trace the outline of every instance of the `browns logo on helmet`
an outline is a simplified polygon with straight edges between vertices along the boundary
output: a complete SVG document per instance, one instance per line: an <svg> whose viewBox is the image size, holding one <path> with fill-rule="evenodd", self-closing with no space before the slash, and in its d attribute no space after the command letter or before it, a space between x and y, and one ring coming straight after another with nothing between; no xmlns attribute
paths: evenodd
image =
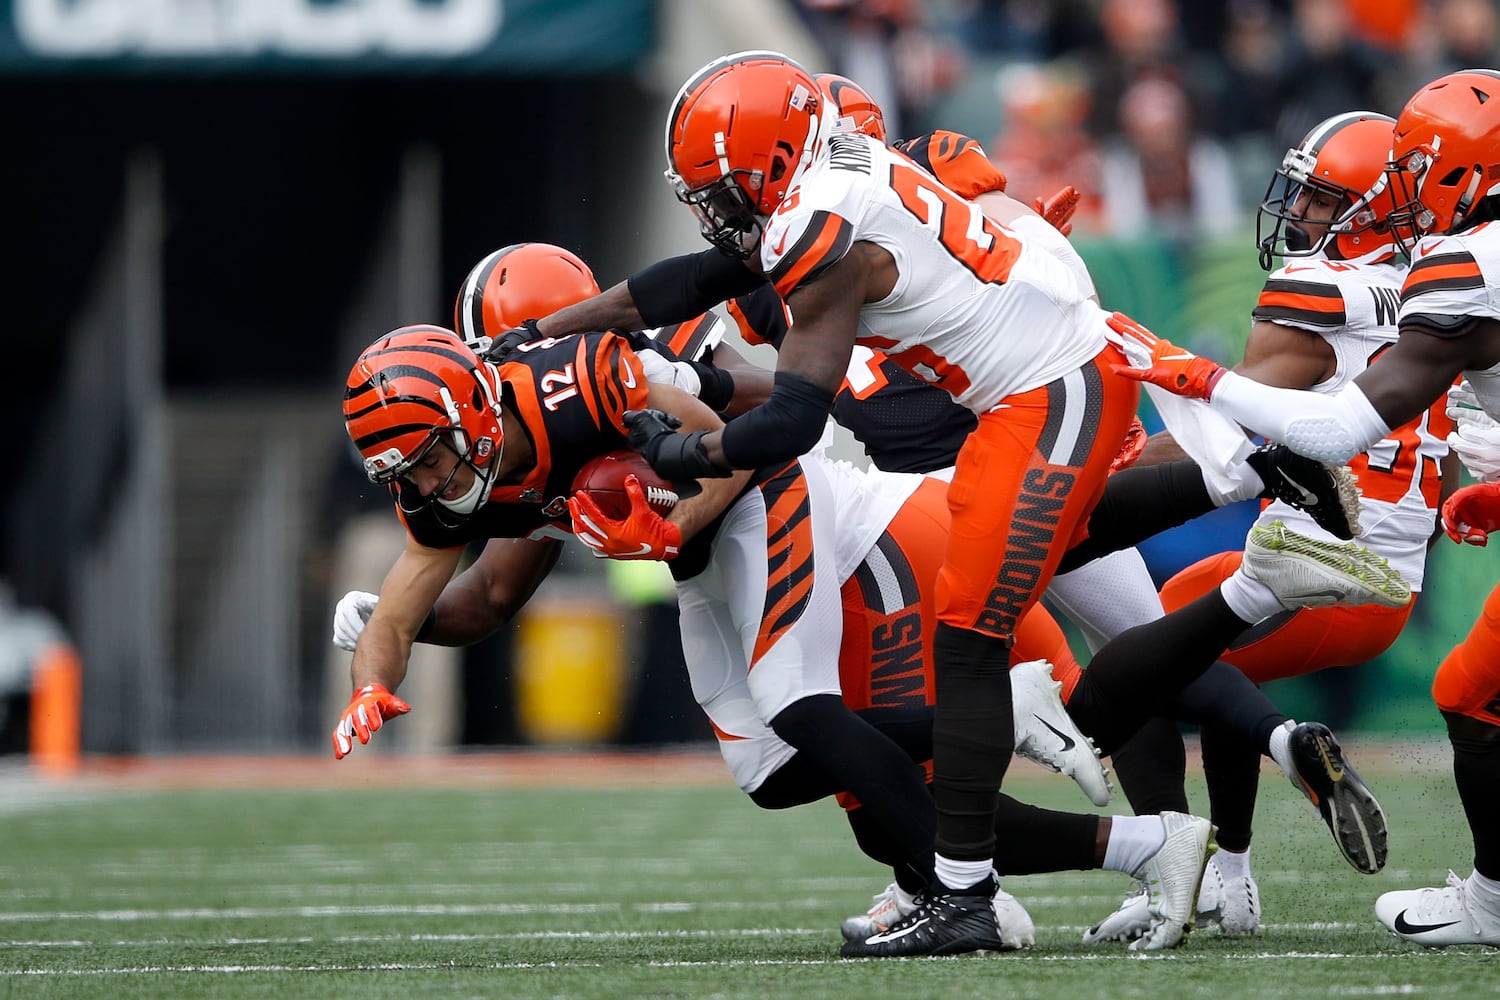
<svg viewBox="0 0 1500 1000"><path fill-rule="evenodd" d="M1397 243L1388 219L1398 206L1388 187L1385 169L1395 119L1374 112L1358 111L1333 116L1315 126L1296 147L1289 149L1268 185L1257 219L1257 240L1262 268L1272 271L1275 257L1307 257L1321 252L1334 259L1352 260L1378 254L1394 255ZM1304 225L1307 198L1315 191L1338 198L1338 208L1321 236L1313 239Z"/></svg>
<svg viewBox="0 0 1500 1000"><path fill-rule="evenodd" d="M388 484L407 473L438 441L445 441L474 473L474 485L461 497L444 501L439 490L430 500L461 516L474 513L488 497L490 483L499 465L503 443L499 389L493 367L486 365L451 331L435 326L419 325L398 328L378 339L363 351L346 378L344 417L347 432L360 453L366 473L373 482Z"/></svg>
<svg viewBox="0 0 1500 1000"><path fill-rule="evenodd" d="M464 280L455 304L455 329L468 346L482 356L494 338L521 325L524 321L541 318L601 292L590 269L579 257L564 248L548 243L517 243L492 252L474 266Z"/></svg>
<svg viewBox="0 0 1500 1000"><path fill-rule="evenodd" d="M1448 74L1424 86L1409 100L1396 119L1389 168L1390 182L1400 207L1392 219L1394 225L1413 234L1411 242L1424 235L1458 232L1481 217L1476 211L1482 201L1500 190L1500 72L1489 69L1470 69Z"/></svg>
<svg viewBox="0 0 1500 1000"><path fill-rule="evenodd" d="M830 73L821 73L813 77L828 104L830 113L836 115L831 127L835 131L853 131L869 135L884 144L887 134L882 111L878 104L866 90L854 81L842 75Z"/></svg>
<svg viewBox="0 0 1500 1000"><path fill-rule="evenodd" d="M764 221L781 204L819 150L832 114L821 114L822 97L813 76L788 56L768 51L747 51L716 59L689 78L676 95L667 120L665 143L668 168L665 175L678 198L694 212L705 240L743 259L755 251Z"/></svg>

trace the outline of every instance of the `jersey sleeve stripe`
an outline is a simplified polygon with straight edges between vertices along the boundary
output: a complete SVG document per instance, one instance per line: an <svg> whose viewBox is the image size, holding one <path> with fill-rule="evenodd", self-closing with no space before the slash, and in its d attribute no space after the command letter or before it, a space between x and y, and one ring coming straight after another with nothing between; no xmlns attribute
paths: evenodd
<svg viewBox="0 0 1500 1000"><path fill-rule="evenodd" d="M807 228L794 246L784 255L771 272L770 277L778 293L784 298L799 285L816 279L822 272L842 259L852 244L853 227L848 221L837 215L822 211L813 214Z"/></svg>
<svg viewBox="0 0 1500 1000"><path fill-rule="evenodd" d="M1478 264L1470 254L1461 252L1434 255L1424 258L1419 256L1409 272L1402 290L1402 302L1425 292L1443 290L1470 290L1484 287L1484 279Z"/></svg>
<svg viewBox="0 0 1500 1000"><path fill-rule="evenodd" d="M1337 286L1320 283L1274 279L1266 283L1252 312L1252 317L1257 320L1281 321L1301 325L1305 324L1321 327L1341 327L1347 324L1344 299Z"/></svg>
<svg viewBox="0 0 1500 1000"><path fill-rule="evenodd" d="M1007 185L1007 177L989 159L978 142L966 136L954 134L951 152L946 135L942 144L945 155L934 161L929 169L941 183L967 199L992 191L1004 191Z"/></svg>
<svg viewBox="0 0 1500 1000"><path fill-rule="evenodd" d="M598 381L590 361L590 337L579 336L576 350L574 367L577 388L581 397L585 403L596 426L602 426L600 407L596 386Z"/></svg>
<svg viewBox="0 0 1500 1000"><path fill-rule="evenodd" d="M703 314L695 320L691 320L678 325L673 329L668 339L668 346L679 358L692 359L696 353L698 345L708 336L716 319L712 314Z"/></svg>
<svg viewBox="0 0 1500 1000"><path fill-rule="evenodd" d="M749 294L732 300L727 305L728 312L738 327L741 337L748 343L754 345L769 344L778 348L788 329L785 306L771 285L764 284Z"/></svg>

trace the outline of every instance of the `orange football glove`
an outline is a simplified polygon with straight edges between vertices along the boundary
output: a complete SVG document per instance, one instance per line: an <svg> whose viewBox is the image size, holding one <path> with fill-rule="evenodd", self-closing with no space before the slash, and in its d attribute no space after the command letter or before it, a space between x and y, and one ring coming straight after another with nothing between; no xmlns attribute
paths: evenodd
<svg viewBox="0 0 1500 1000"><path fill-rule="evenodd" d="M1115 311L1107 320L1109 341L1123 352L1129 364L1110 366L1114 372L1129 378L1154 384L1176 395L1206 400L1227 370L1215 362L1198 356L1155 335L1132 319Z"/></svg>
<svg viewBox="0 0 1500 1000"><path fill-rule="evenodd" d="M410 712L410 706L383 685L378 683L368 685L354 692L348 707L332 735L333 748L336 759L341 759L352 751L354 737L362 744L367 744L373 732L378 731L386 720Z"/></svg>
<svg viewBox="0 0 1500 1000"><path fill-rule="evenodd" d="M1444 531L1455 542L1483 546L1487 545L1488 534L1500 527L1500 482L1474 484L1460 488L1447 498L1441 508L1441 518Z"/></svg>
<svg viewBox="0 0 1500 1000"><path fill-rule="evenodd" d="M574 534L599 558L669 560L677 556L682 543L681 529L652 509L636 475L627 475L622 482L631 503L631 512L623 519L617 520L604 513L586 493L578 493L567 500Z"/></svg>
<svg viewBox="0 0 1500 1000"><path fill-rule="evenodd" d="M1070 235L1072 230L1071 219L1081 199L1081 193L1071 185L1066 185L1046 198L1036 197L1033 202L1034 210L1065 237Z"/></svg>
<svg viewBox="0 0 1500 1000"><path fill-rule="evenodd" d="M1110 464L1109 473L1112 474L1132 466L1144 452L1149 436L1139 416L1133 416L1131 425L1126 432L1119 451Z"/></svg>

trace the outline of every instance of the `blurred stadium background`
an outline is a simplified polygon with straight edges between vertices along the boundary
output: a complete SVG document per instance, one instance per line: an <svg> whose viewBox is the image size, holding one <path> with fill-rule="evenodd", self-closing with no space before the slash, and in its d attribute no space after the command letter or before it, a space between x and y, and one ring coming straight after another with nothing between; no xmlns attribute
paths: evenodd
<svg viewBox="0 0 1500 1000"><path fill-rule="evenodd" d="M0 0L0 74L8 149L0 168L12 262L6 269L7 432L16 465L1 487L0 750L21 752L35 736L36 699L64 714L75 663L81 663L81 742L84 753L319 750L347 693L347 657L329 647L329 615L345 589L376 590L401 541L385 495L362 480L339 423L341 382L359 347L405 322L448 322L459 279L489 249L531 239L563 244L588 259L604 287L659 257L700 248L692 221L661 182L661 123L675 86L710 57L744 48L774 48L863 82L884 104L895 136L945 126L980 138L1026 200L1069 182L1087 192L1074 232L1107 304L1225 361L1237 358L1261 275L1253 248L1254 210L1284 148L1322 116L1363 106L1393 114L1422 81L1464 65L1500 66L1500 14L1491 0L396 0ZM658 576L612 576L575 550L515 628L470 651L425 650L403 690L418 710L379 738L387 746L662 743L707 738L672 656L670 596ZM1442 543L1408 634L1378 663L1277 686L1288 709L1342 726L1416 738L1440 732L1426 692L1435 663L1469 626L1494 578L1491 555ZM1240 508L1152 540L1147 555L1160 579L1202 555L1239 545L1252 511Z"/></svg>

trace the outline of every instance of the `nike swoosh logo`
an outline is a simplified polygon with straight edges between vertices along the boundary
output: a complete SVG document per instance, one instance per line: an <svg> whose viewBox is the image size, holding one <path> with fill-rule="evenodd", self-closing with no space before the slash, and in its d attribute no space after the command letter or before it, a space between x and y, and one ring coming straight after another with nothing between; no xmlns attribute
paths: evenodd
<svg viewBox="0 0 1500 1000"><path fill-rule="evenodd" d="M1318 599L1331 599L1336 602L1345 600L1347 596L1343 591L1335 589L1324 590L1284 595L1283 600L1295 602L1311 602Z"/></svg>
<svg viewBox="0 0 1500 1000"><path fill-rule="evenodd" d="M1039 716L1034 715L1034 718L1049 730L1061 739L1063 743L1062 751L1065 752L1073 749L1076 744L1074 740Z"/></svg>
<svg viewBox="0 0 1500 1000"><path fill-rule="evenodd" d="M929 922L930 918L924 917L906 927L894 932L887 932L874 935L866 939L866 944L884 942L897 940L914 932Z"/></svg>
<svg viewBox="0 0 1500 1000"><path fill-rule="evenodd" d="M1439 244L1433 244L1429 245L1418 247L1419 256L1425 257L1438 248Z"/></svg>
<svg viewBox="0 0 1500 1000"><path fill-rule="evenodd" d="M783 253L785 243L789 234L789 230L784 230L776 244L772 247L774 255L779 256Z"/></svg>
<svg viewBox="0 0 1500 1000"><path fill-rule="evenodd" d="M642 543L639 550L632 555L645 555L649 554L653 551L651 545L648 543Z"/></svg>
<svg viewBox="0 0 1500 1000"><path fill-rule="evenodd" d="M1402 911L1395 919L1394 927L1397 932L1405 934L1418 934L1441 929L1457 924L1458 920L1435 924L1413 924L1406 920L1406 911Z"/></svg>
<svg viewBox="0 0 1500 1000"><path fill-rule="evenodd" d="M1309 505L1315 505L1318 501L1317 495L1295 480L1282 469L1278 469L1279 474L1285 482L1297 490L1302 502Z"/></svg>
<svg viewBox="0 0 1500 1000"><path fill-rule="evenodd" d="M1189 360L1195 356L1193 354L1184 352L1179 354L1169 355L1164 355L1159 359L1163 361Z"/></svg>

